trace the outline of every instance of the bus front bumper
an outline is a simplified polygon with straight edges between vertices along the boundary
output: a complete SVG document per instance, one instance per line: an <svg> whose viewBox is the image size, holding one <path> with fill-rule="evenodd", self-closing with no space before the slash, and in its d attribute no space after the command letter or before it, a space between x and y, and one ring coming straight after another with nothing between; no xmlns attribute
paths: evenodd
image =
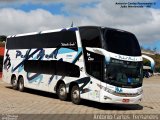
<svg viewBox="0 0 160 120"><path fill-rule="evenodd" d="M133 97L125 97L117 96L107 93L109 94L103 95L100 97L100 102L103 103L111 103L126 104L137 104L141 102L142 100L142 98L143 94Z"/></svg>

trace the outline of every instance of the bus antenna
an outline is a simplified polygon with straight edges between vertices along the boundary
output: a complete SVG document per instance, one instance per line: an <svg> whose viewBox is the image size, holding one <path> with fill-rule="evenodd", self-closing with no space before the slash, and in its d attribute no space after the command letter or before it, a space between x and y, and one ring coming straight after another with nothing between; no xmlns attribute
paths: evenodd
<svg viewBox="0 0 160 120"><path fill-rule="evenodd" d="M73 22L72 20L71 27L73 27Z"/></svg>

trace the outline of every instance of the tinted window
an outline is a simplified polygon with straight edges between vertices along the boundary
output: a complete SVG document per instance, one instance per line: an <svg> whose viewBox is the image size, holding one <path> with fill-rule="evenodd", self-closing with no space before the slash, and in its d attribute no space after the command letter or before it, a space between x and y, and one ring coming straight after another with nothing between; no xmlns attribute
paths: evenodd
<svg viewBox="0 0 160 120"><path fill-rule="evenodd" d="M24 63L24 70L27 72L35 73L44 74L51 74L64 76L75 77L79 77L80 75L80 71L78 66L71 63L66 62L62 61L55 61L57 60L48 61L32 60L26 60Z"/></svg>
<svg viewBox="0 0 160 120"><path fill-rule="evenodd" d="M133 34L126 32L122 32L114 30L106 30L104 35L105 41L106 39L107 49L108 51L119 54L131 56L140 56L141 54L141 52L139 44L136 38Z"/></svg>
<svg viewBox="0 0 160 120"><path fill-rule="evenodd" d="M101 44L100 33L98 29L92 28L81 28L80 30L80 34L82 42L82 46L85 47L96 47L101 48L102 45Z"/></svg>
<svg viewBox="0 0 160 120"><path fill-rule="evenodd" d="M49 33L42 34L38 34L34 35L24 36L9 38L7 40L7 49L23 49L40 48L52 48L61 47L65 47L77 50L77 48L76 35L74 31L63 31L59 32Z"/></svg>

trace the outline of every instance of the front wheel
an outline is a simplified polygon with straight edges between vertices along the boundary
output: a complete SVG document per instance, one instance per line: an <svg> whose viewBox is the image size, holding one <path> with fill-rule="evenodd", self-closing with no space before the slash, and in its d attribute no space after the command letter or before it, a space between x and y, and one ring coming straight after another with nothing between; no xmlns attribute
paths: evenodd
<svg viewBox="0 0 160 120"><path fill-rule="evenodd" d="M67 94L66 87L64 83L61 83L58 88L57 94L58 94L59 99L64 101L67 100Z"/></svg>
<svg viewBox="0 0 160 120"><path fill-rule="evenodd" d="M76 104L80 104L81 100L80 95L80 91L78 86L76 85L72 87L71 94L71 99L72 103Z"/></svg>
<svg viewBox="0 0 160 120"><path fill-rule="evenodd" d="M20 92L23 92L24 90L24 80L22 76L19 80L18 84L18 88Z"/></svg>

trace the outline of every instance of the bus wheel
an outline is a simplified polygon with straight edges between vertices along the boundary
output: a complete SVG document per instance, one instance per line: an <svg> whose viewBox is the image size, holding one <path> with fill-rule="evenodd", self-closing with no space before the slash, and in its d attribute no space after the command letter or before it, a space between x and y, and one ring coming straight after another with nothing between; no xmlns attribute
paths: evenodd
<svg viewBox="0 0 160 120"><path fill-rule="evenodd" d="M18 89L18 85L17 82L16 77L12 77L11 80L12 87L15 91L16 90Z"/></svg>
<svg viewBox="0 0 160 120"><path fill-rule="evenodd" d="M72 88L71 93L71 101L75 104L80 104L81 99L80 96L80 91L78 86L76 85L75 84Z"/></svg>
<svg viewBox="0 0 160 120"><path fill-rule="evenodd" d="M24 81L23 77L20 77L18 84L18 88L20 92L23 92L24 90Z"/></svg>
<svg viewBox="0 0 160 120"><path fill-rule="evenodd" d="M64 83L61 83L58 88L57 94L58 94L59 99L65 101L63 100L67 100L67 94L66 87Z"/></svg>

